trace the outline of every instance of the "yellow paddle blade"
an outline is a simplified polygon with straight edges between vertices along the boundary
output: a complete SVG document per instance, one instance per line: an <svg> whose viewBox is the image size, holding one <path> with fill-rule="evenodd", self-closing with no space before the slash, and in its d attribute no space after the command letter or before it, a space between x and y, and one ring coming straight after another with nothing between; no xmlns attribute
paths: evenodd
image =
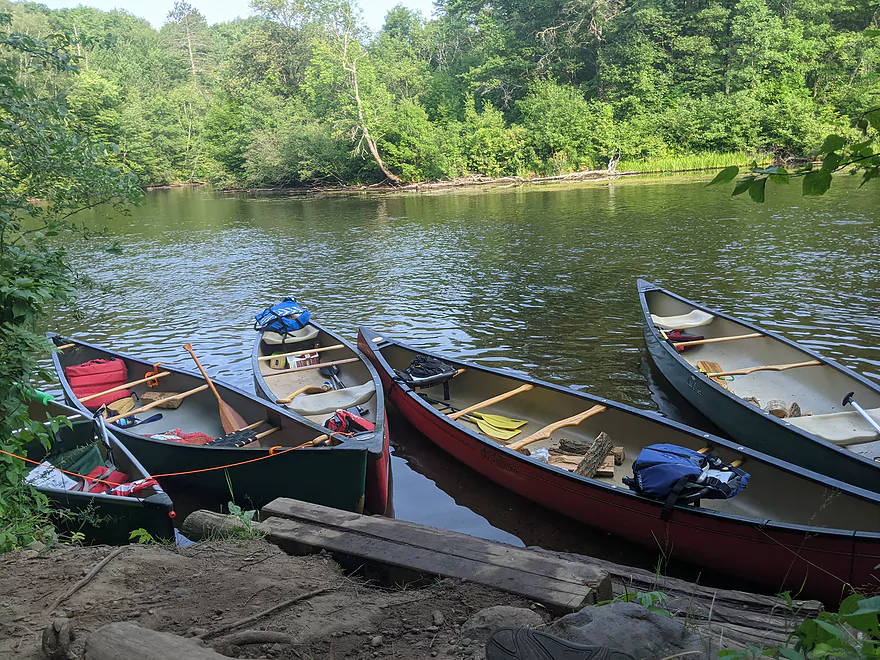
<svg viewBox="0 0 880 660"><path fill-rule="evenodd" d="M496 427L484 420L469 416L460 419L457 421L466 421L476 425L484 435L500 440L506 441L511 439L521 432L517 430L508 430Z"/></svg>
<svg viewBox="0 0 880 660"><path fill-rule="evenodd" d="M470 414L477 418L482 419L494 426L501 429L514 430L519 429L528 423L526 420L519 420L497 415L478 412L474 412Z"/></svg>

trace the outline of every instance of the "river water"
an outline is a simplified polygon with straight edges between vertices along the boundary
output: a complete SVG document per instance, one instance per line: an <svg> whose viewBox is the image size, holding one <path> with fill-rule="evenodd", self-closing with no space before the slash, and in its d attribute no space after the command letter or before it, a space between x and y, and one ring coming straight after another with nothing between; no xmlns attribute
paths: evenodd
<svg viewBox="0 0 880 660"><path fill-rule="evenodd" d="M353 339L361 323L416 345L497 367L507 367L704 426L706 421L679 399L649 366L644 348L635 280L641 276L691 298L776 331L880 382L880 291L877 262L880 240L877 186L859 189L854 178L842 176L824 198L801 198L799 186L769 186L766 204L756 205L745 196L730 198L729 188L705 188L706 177L674 178L424 194L323 196L221 194L200 187L154 191L128 216L89 215L82 219L91 227L108 226L109 236L72 243L73 262L97 284L82 294L75 308L57 310L51 328L114 349L189 368L193 366L181 345L191 341L208 372L252 392L249 362L253 315L291 293L309 307L315 319ZM394 508L396 517L514 543L595 554L650 566L657 556L577 525L494 486L443 454L392 412Z"/></svg>

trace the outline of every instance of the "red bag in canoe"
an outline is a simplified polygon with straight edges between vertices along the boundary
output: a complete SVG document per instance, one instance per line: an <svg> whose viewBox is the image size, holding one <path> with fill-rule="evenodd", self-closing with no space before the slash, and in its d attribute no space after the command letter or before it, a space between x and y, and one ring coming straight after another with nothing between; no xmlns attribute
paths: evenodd
<svg viewBox="0 0 880 660"><path fill-rule="evenodd" d="M128 379L127 369L124 361L118 358L110 359L96 359L77 365L70 366L64 369L64 373L76 397L80 399L126 383ZM84 405L91 410L96 410L104 405L132 395L129 389L124 389L87 401Z"/></svg>

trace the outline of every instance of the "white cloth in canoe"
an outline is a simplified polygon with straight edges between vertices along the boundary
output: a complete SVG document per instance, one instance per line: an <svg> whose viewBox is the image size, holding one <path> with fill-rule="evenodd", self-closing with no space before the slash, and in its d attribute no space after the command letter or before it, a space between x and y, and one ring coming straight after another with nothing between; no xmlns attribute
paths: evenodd
<svg viewBox="0 0 880 660"><path fill-rule="evenodd" d="M784 420L795 426L835 444L846 446L880 441L880 436L858 412L852 411L788 418ZM865 410L874 420L880 423L880 408Z"/></svg>
<svg viewBox="0 0 880 660"><path fill-rule="evenodd" d="M305 327L287 334L288 335L282 335L278 333L267 331L262 333L262 341L269 345L293 344L294 343L308 341L315 339L319 333L318 329L310 325L306 325Z"/></svg>
<svg viewBox="0 0 880 660"><path fill-rule="evenodd" d="M375 393L375 384L371 381L361 385L315 394L302 394L293 399L287 406L292 410L304 416L322 415L332 413L339 409L347 409L362 405L374 397Z"/></svg>
<svg viewBox="0 0 880 660"><path fill-rule="evenodd" d="M715 318L712 314L699 310L694 310L686 314L674 316L662 317L651 313L651 317L654 324L664 329L685 329L703 326L710 324Z"/></svg>

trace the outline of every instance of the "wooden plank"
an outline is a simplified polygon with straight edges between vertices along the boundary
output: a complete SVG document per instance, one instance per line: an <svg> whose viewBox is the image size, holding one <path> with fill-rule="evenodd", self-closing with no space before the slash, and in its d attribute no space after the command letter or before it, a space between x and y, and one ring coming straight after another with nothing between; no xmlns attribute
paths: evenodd
<svg viewBox="0 0 880 660"><path fill-rule="evenodd" d="M561 560L546 562L547 558L533 551L413 523L340 511L308 503L283 498L273 501L261 510L265 521L261 527L280 545L322 548L371 562L405 568L421 573L466 579L528 597L559 611L573 611L584 605L610 597L611 586L606 573L586 564Z"/></svg>

